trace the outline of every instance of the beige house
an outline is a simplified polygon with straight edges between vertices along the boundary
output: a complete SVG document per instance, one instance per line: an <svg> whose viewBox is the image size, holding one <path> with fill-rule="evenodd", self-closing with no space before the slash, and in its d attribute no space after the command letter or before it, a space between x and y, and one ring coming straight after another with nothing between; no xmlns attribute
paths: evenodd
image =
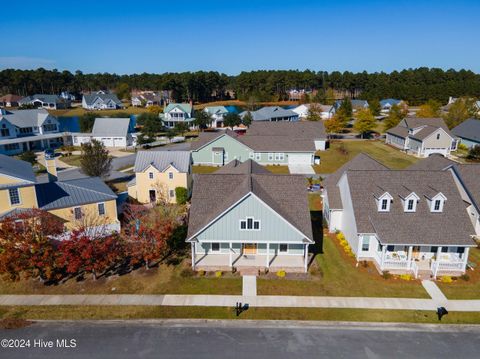
<svg viewBox="0 0 480 359"><path fill-rule="evenodd" d="M137 155L134 168L135 178L128 183L128 192L129 196L144 204L153 202L166 201L172 203L176 202L176 196L175 189L179 187L185 188L190 192L192 184L191 167L192 163L190 151L139 151Z"/></svg>

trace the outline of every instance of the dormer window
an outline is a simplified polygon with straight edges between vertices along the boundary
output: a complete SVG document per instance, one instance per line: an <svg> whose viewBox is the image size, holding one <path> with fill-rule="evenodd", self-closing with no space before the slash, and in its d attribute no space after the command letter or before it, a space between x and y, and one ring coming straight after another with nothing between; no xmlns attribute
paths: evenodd
<svg viewBox="0 0 480 359"><path fill-rule="evenodd" d="M442 202L440 199L438 199L434 201L434 206L433 211L438 212L441 210L441 206Z"/></svg>
<svg viewBox="0 0 480 359"><path fill-rule="evenodd" d="M388 212L390 211L390 207L392 200L393 199L389 193L384 193L382 196L378 197L377 204L379 213L380 212Z"/></svg>
<svg viewBox="0 0 480 359"><path fill-rule="evenodd" d="M416 202L412 199L409 199L407 202L407 211L413 211L414 207L414 202Z"/></svg>
<svg viewBox="0 0 480 359"><path fill-rule="evenodd" d="M430 211L434 213L438 213L443 212L443 209L446 198L442 193L438 193L438 194L429 200L430 210Z"/></svg>
<svg viewBox="0 0 480 359"><path fill-rule="evenodd" d="M416 210L416 206L418 202L419 198L416 194L412 192L411 194L407 196L403 199L404 211L405 212L415 212Z"/></svg>

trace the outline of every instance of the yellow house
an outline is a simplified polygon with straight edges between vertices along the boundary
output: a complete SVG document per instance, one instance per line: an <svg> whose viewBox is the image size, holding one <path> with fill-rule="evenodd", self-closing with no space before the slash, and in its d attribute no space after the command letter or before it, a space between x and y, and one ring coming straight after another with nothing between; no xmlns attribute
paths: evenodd
<svg viewBox="0 0 480 359"><path fill-rule="evenodd" d="M63 220L67 233L77 228L86 228L90 234L98 235L120 230L120 223L118 219L116 203L117 196L101 179L89 177L74 179L66 181L57 181L57 173L54 158L46 158L46 166L50 180L45 183L37 183L32 167L29 163L11 158L0 154L0 219L13 214L22 209L38 208L47 211Z"/></svg>
<svg viewBox="0 0 480 359"><path fill-rule="evenodd" d="M184 187L190 192L192 184L191 167L191 155L189 151L139 151L137 154L134 169L135 177L128 185L128 192L129 196L144 204L153 202L166 201L172 203L176 203L176 196L175 189L178 187Z"/></svg>

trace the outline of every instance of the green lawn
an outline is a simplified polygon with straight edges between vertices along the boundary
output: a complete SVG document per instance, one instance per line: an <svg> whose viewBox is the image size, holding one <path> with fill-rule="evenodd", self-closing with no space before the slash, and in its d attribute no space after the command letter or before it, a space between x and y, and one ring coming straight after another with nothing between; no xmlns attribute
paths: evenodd
<svg viewBox="0 0 480 359"><path fill-rule="evenodd" d="M136 114L144 113L150 111L146 108L140 107L134 107L130 106L125 109L109 110L88 111L80 107L75 107L70 109L58 110L49 110L49 114L50 113L55 116L66 116L64 117L73 116L81 116L85 114L85 113L94 112L99 115L109 117L107 116L113 117L119 113Z"/></svg>
<svg viewBox="0 0 480 359"><path fill-rule="evenodd" d="M69 165L79 167L80 165L80 160L81 156L79 155L72 155L68 156L63 156L59 158L59 160Z"/></svg>
<svg viewBox="0 0 480 359"><path fill-rule="evenodd" d="M295 279L289 280L288 276L282 279L265 279L259 278L257 291L259 295L292 295L315 296L346 296L383 297L430 298L419 281L407 281L396 278L384 279L370 262L366 268L361 264L357 267L354 259L346 255L332 236L324 236L323 253L316 256L316 265L310 268L311 278L302 280Z"/></svg>
<svg viewBox="0 0 480 359"><path fill-rule="evenodd" d="M219 169L219 167L213 166L195 165L196 166L192 166L192 172L194 173L203 174L207 174L212 173Z"/></svg>
<svg viewBox="0 0 480 359"><path fill-rule="evenodd" d="M458 278L451 283L444 283L440 280L436 282L440 288L447 298L452 299L480 299L480 250L478 247L470 249L469 262L475 263L475 267L474 270L468 270L466 273L469 279L468 281Z"/></svg>
<svg viewBox="0 0 480 359"><path fill-rule="evenodd" d="M62 284L46 286L37 280L23 280L16 282L11 282L4 280L0 280L0 294L117 294L233 294L242 294L242 282L241 277L225 273L223 277L217 278L213 275L203 277L190 274L188 262L177 265L162 265L158 268L153 268L149 270L142 269L120 276L102 277L94 281L88 276L84 281L69 280Z"/></svg>
<svg viewBox="0 0 480 359"><path fill-rule="evenodd" d="M290 174L288 166L274 165L266 165L268 166L264 166L271 172L277 174Z"/></svg>
<svg viewBox="0 0 480 359"><path fill-rule="evenodd" d="M387 145L382 141L368 140L333 140L330 144L330 148L325 151L318 151L317 154L321 159L321 164L314 166L316 173L330 173L334 172L340 167L360 153L365 153L371 156L388 167L394 169L403 169L419 160L415 157L407 155L394 148ZM341 151L343 146L344 151Z"/></svg>
<svg viewBox="0 0 480 359"><path fill-rule="evenodd" d="M309 308L251 308L244 312L237 318L234 312L234 308L222 307L177 307L145 306L23 306L0 306L0 318L13 318L35 320L71 320L142 319L165 318L201 318L205 319L258 320L312 320L335 321L390 322L423 323L439 323L435 311L379 310L351 309ZM480 324L480 312L451 312L442 319L442 324Z"/></svg>

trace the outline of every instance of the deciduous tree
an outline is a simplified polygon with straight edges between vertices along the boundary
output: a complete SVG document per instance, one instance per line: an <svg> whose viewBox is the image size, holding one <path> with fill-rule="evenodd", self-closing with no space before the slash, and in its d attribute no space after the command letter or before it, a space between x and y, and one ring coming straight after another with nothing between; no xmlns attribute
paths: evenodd
<svg viewBox="0 0 480 359"><path fill-rule="evenodd" d="M369 108L365 108L365 109L358 110L356 114L356 119L353 127L356 132L360 133L361 137L364 138L364 135L371 131L375 128L375 119Z"/></svg>
<svg viewBox="0 0 480 359"><path fill-rule="evenodd" d="M102 142L93 139L90 143L86 143L81 145L80 165L82 172L89 176L96 177L107 177L110 173L112 158Z"/></svg>

